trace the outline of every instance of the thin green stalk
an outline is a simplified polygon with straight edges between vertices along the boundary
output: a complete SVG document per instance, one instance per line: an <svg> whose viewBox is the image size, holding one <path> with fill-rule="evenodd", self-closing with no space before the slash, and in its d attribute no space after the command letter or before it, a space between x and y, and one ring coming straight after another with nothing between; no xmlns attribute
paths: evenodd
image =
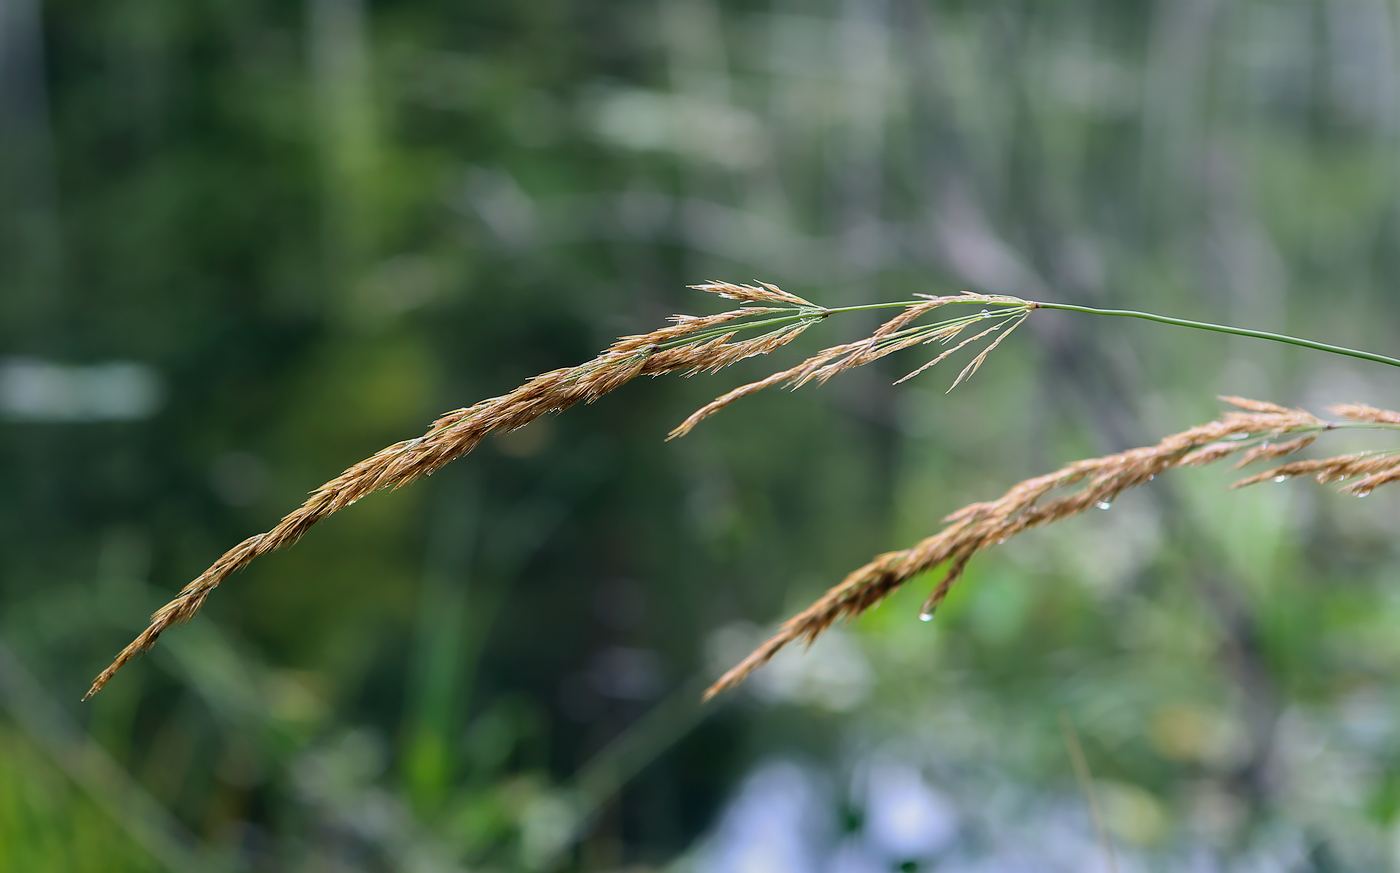
<svg viewBox="0 0 1400 873"><path fill-rule="evenodd" d="M971 305L976 304L984 307L997 306L1009 307L1013 310L1028 308L1034 308L1035 304L1030 301L1013 302L1010 298L992 302L974 297L953 297L943 299L942 305ZM836 314L859 311L898 308L906 308L927 302L927 300L907 300L901 301L825 308L824 314ZM1048 304L1039 304L1044 307Z"/></svg>
<svg viewBox="0 0 1400 873"><path fill-rule="evenodd" d="M1077 733L1067 712L1062 709L1060 713L1061 722L1065 742L1076 778L1085 797L1091 821L1104 852L1110 873L1118 873L1118 867L1111 840L1097 800L1092 776Z"/></svg>
<svg viewBox="0 0 1400 873"><path fill-rule="evenodd" d="M907 308L922 301L910 300L882 303L878 303L840 307L824 308L824 314L838 314L851 312L898 308Z"/></svg>
<svg viewBox="0 0 1400 873"><path fill-rule="evenodd" d="M1026 309L1045 309L1115 317L1134 318L1170 325L1271 341L1393 366L1400 367L1400 359L1288 335L1178 318L1133 310L1104 309L1071 304L1025 301ZM661 345L668 348L705 340L740 330L778 325L788 325L805 319L822 318L830 315L873 310L906 308L922 301L916 300L899 301L827 308L819 310L794 309L792 315L778 315L753 322L719 326L698 334L677 339ZM948 304L979 304L1008 307L992 315L1013 314L1022 307L1007 303L988 304L985 300L953 298L944 302Z"/></svg>
<svg viewBox="0 0 1400 873"><path fill-rule="evenodd" d="M1166 324L1272 341L1394 366L1400 368L1400 359L1333 345L1321 343L1292 336L1210 323L1194 321L1131 310L1113 310L1058 303L1032 303L1035 308L1066 311L1108 316L1136 318Z"/></svg>

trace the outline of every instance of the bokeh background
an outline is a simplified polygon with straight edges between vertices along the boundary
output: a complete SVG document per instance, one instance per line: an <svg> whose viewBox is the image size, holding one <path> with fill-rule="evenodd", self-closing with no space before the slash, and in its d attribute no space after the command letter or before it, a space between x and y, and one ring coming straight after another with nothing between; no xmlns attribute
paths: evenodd
<svg viewBox="0 0 1400 873"><path fill-rule="evenodd" d="M1395 869L1400 845L1400 583L1396 494L1355 501L1302 481L1227 494L1228 470L1188 471L979 558L934 623L916 620L928 579L704 708L697 693L769 628L874 554L931 534L944 514L1071 460L1146 443L1215 416L1223 392L1301 405L1400 403L1400 381L1386 368L1248 340L1064 313L1039 313L967 384L943 396L960 362L894 388L918 352L794 393L753 397L671 444L666 430L719 392L875 324L856 316L822 325L779 354L712 377L650 379L486 445L429 480L366 500L229 581L204 610L85 705L77 698L150 613L234 542L271 526L323 480L449 410L510 389L532 374L585 360L614 337L721 304L684 286L708 279L771 281L830 306L968 289L1228 322L1394 353L1400 318L1400 8L1385 0L982 0L308 0L302 3L0 0L0 871L628 871L815 873L1110 870L1062 725L1074 725L1120 870L1319 871Z"/></svg>

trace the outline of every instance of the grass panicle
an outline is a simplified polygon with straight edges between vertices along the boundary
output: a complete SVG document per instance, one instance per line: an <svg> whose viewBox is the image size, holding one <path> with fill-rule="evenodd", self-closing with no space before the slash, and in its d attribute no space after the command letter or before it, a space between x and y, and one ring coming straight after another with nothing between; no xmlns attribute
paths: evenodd
<svg viewBox="0 0 1400 873"><path fill-rule="evenodd" d="M1281 482L1299 476L1312 476L1320 484L1333 484L1355 479L1339 489L1344 493L1359 497L1368 496L1374 489L1400 480L1400 452L1388 450L1358 452L1322 459L1290 462L1237 481L1230 486L1235 489L1269 481ZM1328 411L1362 427L1400 427L1400 413L1354 403L1333 406ZM1277 452L1284 446L1276 446L1273 451L1278 453L1259 454L1258 459L1274 460L1288 452Z"/></svg>
<svg viewBox="0 0 1400 873"><path fill-rule="evenodd" d="M84 699L95 694L129 661L152 646L166 629L193 618L212 591L232 574L260 556L291 545L319 521L378 490L399 488L472 451L489 434L513 431L548 413L558 413L580 402L590 402L640 376L713 372L753 356L767 354L789 343L808 328L832 314L885 307L881 305L827 309L769 284L747 285L713 282L691 287L742 303L739 308L708 316L673 315L670 325L648 333L624 337L586 363L537 375L513 391L443 415L422 436L393 444L351 467L321 487L270 531L253 535L228 551L151 617L150 625L95 679ZM954 297L934 297L889 305L902 310L866 339L827 349L795 368L731 393L688 420L678 431L688 431L697 421L745 393L783 381L821 381L919 342L947 341L975 322L1029 311L1029 304L1016 298L965 294ZM927 325L913 324L922 316L944 305L973 303L1014 307ZM738 336L761 331L742 340Z"/></svg>
<svg viewBox="0 0 1400 873"><path fill-rule="evenodd" d="M783 385L794 390L812 382L824 383L839 373L867 364L893 353L916 345L934 343L948 344L974 324L992 320L994 324L942 353L898 381L902 382L920 373L968 345L1001 330L1001 335L982 351L954 382L954 386L975 372L995 345L1019 325L1034 307L1032 303L1013 297L965 293L951 296L923 296L921 300L908 302L900 312L882 324L867 338L821 350L795 366L731 390L697 410L669 433L667 440L684 436L702 421L741 399L770 387ZM996 310L984 309L974 315L963 315L927 324L913 323L942 306L974 304L1003 307ZM856 310L864 307L824 310L830 313Z"/></svg>
<svg viewBox="0 0 1400 873"><path fill-rule="evenodd" d="M538 418L599 397L642 375L712 373L745 359L774 352L831 315L864 311L898 310L867 337L822 349L794 366L729 391L692 413L667 438L684 435L705 419L742 398L779 384L796 390L917 345L936 344L947 347L899 381L914 377L968 346L988 341L951 383L950 390L974 374L996 347L1036 310L1046 309L1135 318L1280 342L1400 366L1400 360L1285 336L1128 311L1101 310L968 292L948 296L916 295L916 300L827 308L766 283L744 285L713 281L691 287L740 303L740 307L709 316L673 315L670 324L649 333L622 337L589 362L535 376L513 391L443 415L422 436L391 445L326 482L272 530L250 537L227 552L152 616L149 626L96 678L84 699L96 693L131 659L150 648L167 628L191 619L218 585L257 557L293 544L317 522L378 490L399 488L472 451L488 434L510 432ZM1110 504L1118 494L1174 467L1199 465L1238 455L1240 465L1282 458L1309 445L1322 431L1342 427L1400 427L1400 414L1355 403L1333 409L1346 423L1325 422L1301 410L1239 398L1223 398L1237 408L1214 422L1174 435L1153 446L1071 464L1054 473L1020 483L994 502L969 505L947 517L944 529L910 549L883 554L850 575L807 610L788 620L778 633L706 691L706 699L738 683L792 641L811 641L836 620L857 617L914 576L941 566L944 573L925 604L923 616L929 619L975 554L1023 531ZM1327 483L1356 479L1342 489L1358 496L1400 479L1400 452L1365 452L1322 460L1290 462L1235 483L1235 487L1307 474ZM947 317L927 322L925 317L942 309Z"/></svg>
<svg viewBox="0 0 1400 873"><path fill-rule="evenodd" d="M1241 465L1283 457L1310 445L1320 433L1348 426L1318 418L1305 411L1237 397L1222 397L1235 408L1214 421L1167 437L1157 444L1089 460L1076 461L1052 473L1017 483L998 500L966 506L944 518L945 528L910 548L883 554L853 572L810 607L783 623L778 632L706 690L706 699L735 686L789 644L800 641L808 644L837 621L856 618L917 575L942 568L942 575L925 602L920 617L929 620L974 556L1024 531L1078 515L1094 508L1107 508L1122 492L1142 485L1173 468L1200 466L1238 455ZM1335 482L1353 476L1363 477L1343 490L1361 496L1378 486L1400 480L1400 453L1378 452L1286 464L1235 483L1232 488L1299 475L1315 475L1320 482ZM1359 426L1400 427L1400 414L1354 404L1332 410Z"/></svg>

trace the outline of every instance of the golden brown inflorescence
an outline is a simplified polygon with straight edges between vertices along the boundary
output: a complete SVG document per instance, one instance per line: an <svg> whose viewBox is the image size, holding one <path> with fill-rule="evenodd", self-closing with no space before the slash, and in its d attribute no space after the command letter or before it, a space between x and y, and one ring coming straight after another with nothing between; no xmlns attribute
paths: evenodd
<svg viewBox="0 0 1400 873"><path fill-rule="evenodd" d="M487 434L514 430L547 413L558 413L581 401L590 402L639 376L716 371L739 361L776 350L834 312L769 284L747 285L713 282L692 287L740 302L740 308L709 316L674 316L670 325L646 334L624 337L587 363L538 375L509 393L443 415L422 436L391 445L324 484L272 530L251 537L231 549L152 616L150 625L96 678L85 698L99 691L127 662L152 646L167 628L191 619L217 585L260 555L294 544L314 524L377 490L399 488L472 451ZM990 319L996 324L956 348L1008 326L1013 330L1035 305L1015 298L965 294L952 297L932 297L892 306L900 311L867 339L826 349L797 367L719 398L682 424L672 436L687 432L700 420L739 397L784 381L794 388L811 380L824 381L841 371L868 363L902 348L925 342L949 342L970 326ZM929 325L914 325L920 317L949 304L979 304L998 308ZM989 346L968 366L959 380L969 375L985 359ZM739 340L740 332L760 332Z"/></svg>
<svg viewBox="0 0 1400 873"><path fill-rule="evenodd" d="M795 389L814 381L823 384L837 374L872 362L895 352L917 345L934 343L949 344L973 325L991 320L993 324L947 349L898 381L902 382L925 371L966 346L1000 332L961 372L948 391L975 373L993 349L1026 318L1036 305L1018 298L965 292L959 295L945 296L918 295L923 299L910 304L864 339L824 349L795 366L730 391L693 413L668 435L668 439L684 436L702 421L738 400L767 388L782 385ZM921 317L942 306L974 304L1003 307L927 324L913 324Z"/></svg>
<svg viewBox="0 0 1400 873"><path fill-rule="evenodd" d="M959 374L953 387L974 373L996 346L1042 304L1011 297L965 293L890 304L827 309L769 284L747 285L713 282L692 287L740 302L738 309L701 317L675 315L670 325L646 334L624 337L587 363L538 375L509 393L442 415L423 436L391 445L321 486L272 530L249 538L230 550L152 616L150 625L97 677L86 696L96 693L130 660L153 645L163 631L194 616L210 593L234 572L261 555L295 543L312 525L375 491L401 487L472 451L489 433L510 431L582 401L590 402L641 375L713 372L747 358L775 351L832 314L882 307L899 311L864 339L823 349L797 365L730 391L698 410L671 432L670 439L687 433L701 421L743 397L780 384L796 389L920 344L939 343L948 348L904 378L910 378L973 343L993 337ZM929 617L977 553L1025 530L1110 504L1118 494L1175 467L1196 466L1238 455L1239 465L1280 458L1307 446L1323 431L1339 427L1400 427L1400 414L1353 403L1333 410L1350 424L1327 423L1303 411L1239 398L1223 398L1240 410L1147 447L1068 465L1055 473L1021 482L996 501L966 506L946 518L944 530L911 548L882 555L851 574L807 610L788 620L777 634L707 690L706 699L738 683L792 641L811 641L835 621L859 616L916 575L943 566L943 575L924 605ZM1365 452L1316 461L1291 462L1238 482L1234 487L1306 474L1328 483L1357 478L1343 490L1362 496L1381 485L1400 480L1400 453ZM920 320L937 309L980 304L982 310L929 323Z"/></svg>
<svg viewBox="0 0 1400 873"><path fill-rule="evenodd" d="M995 501L968 505L944 518L945 528L911 548L883 554L853 572L809 608L784 622L777 633L706 690L705 699L737 685L791 642L813 640L836 621L853 618L873 607L914 576L942 567L942 576L925 602L922 617L930 618L975 555L1022 532L1108 505L1123 491L1145 484L1159 474L1178 467L1198 466L1237 456L1237 468L1257 461L1278 459L1310 445L1320 433L1347 425L1324 421L1304 411L1237 397L1224 398L1237 409L1210 423L1167 437L1155 445L1070 464L1053 473L1020 482ZM1324 483L1362 476L1343 490L1363 496L1376 487L1400 479L1400 453L1376 452L1286 464L1237 482L1232 488L1299 475L1313 475ZM1351 403L1331 411L1360 426L1400 426L1400 414Z"/></svg>
<svg viewBox="0 0 1400 873"><path fill-rule="evenodd" d="M1400 481L1400 453L1393 451L1364 451L1324 459L1290 462L1236 482L1230 487L1238 488L1266 481L1282 482L1295 477L1312 476L1320 484L1331 484L1356 479L1343 486L1341 492L1364 498L1378 487ZM1368 425L1386 428L1400 426L1400 413L1359 404L1342 404L1331 407L1329 411L1363 427ZM1269 455L1270 460L1280 455Z"/></svg>

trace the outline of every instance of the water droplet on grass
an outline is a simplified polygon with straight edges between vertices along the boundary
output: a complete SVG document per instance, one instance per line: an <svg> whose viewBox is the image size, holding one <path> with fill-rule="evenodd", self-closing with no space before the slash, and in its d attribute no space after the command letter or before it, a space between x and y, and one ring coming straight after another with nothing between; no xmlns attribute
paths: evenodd
<svg viewBox="0 0 1400 873"><path fill-rule="evenodd" d="M921 612L918 619L922 622L927 622L931 621L934 617L934 610L928 610L930 611Z"/></svg>
<svg viewBox="0 0 1400 873"><path fill-rule="evenodd" d="M1109 510L1113 504L1109 501L1098 501L1096 504L1097 508L1101 510Z"/></svg>
<svg viewBox="0 0 1400 873"><path fill-rule="evenodd" d="M1286 475L1278 475L1273 478L1274 483L1282 483L1287 481L1289 477Z"/></svg>

